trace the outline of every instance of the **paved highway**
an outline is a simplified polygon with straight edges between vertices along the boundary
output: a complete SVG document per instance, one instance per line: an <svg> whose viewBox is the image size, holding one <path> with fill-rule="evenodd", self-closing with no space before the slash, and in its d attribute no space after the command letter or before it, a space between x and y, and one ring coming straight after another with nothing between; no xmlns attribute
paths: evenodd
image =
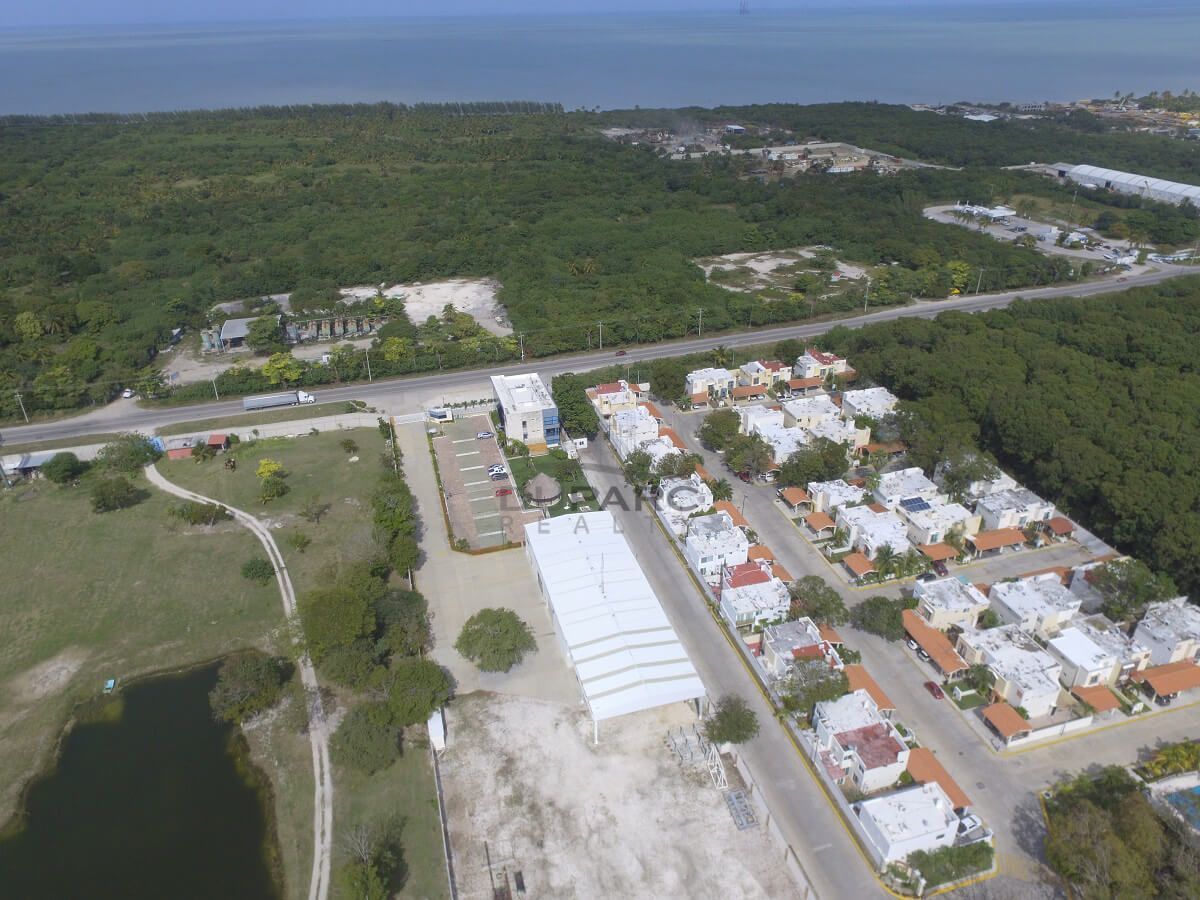
<svg viewBox="0 0 1200 900"><path fill-rule="evenodd" d="M916 302L906 306L885 308L850 318L715 335L629 348L619 362L631 365L657 358L701 351L720 345L733 348L820 335L837 325L852 327L913 316L927 319L949 310L974 312L1006 306L1016 299L1044 299L1069 296L1086 297L1152 284L1187 273L1185 268L1163 268L1119 281L1115 279L1027 290L966 296L948 300ZM438 404L443 398L476 399L490 395L489 375L527 371L534 367L544 376L600 368L618 361L611 350L555 357L551 359L512 364L481 370L462 370L316 390L318 401L360 400L393 414L417 411L425 404ZM136 430L148 433L164 425L243 413L240 399L169 408L138 406L135 402L118 400L95 412L56 421L7 428L1 433L6 444L74 438L104 432Z"/></svg>

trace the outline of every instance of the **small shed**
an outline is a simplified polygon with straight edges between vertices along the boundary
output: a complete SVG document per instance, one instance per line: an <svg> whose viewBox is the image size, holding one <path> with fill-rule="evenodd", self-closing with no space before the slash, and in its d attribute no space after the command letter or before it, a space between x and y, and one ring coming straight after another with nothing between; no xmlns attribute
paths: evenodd
<svg viewBox="0 0 1200 900"><path fill-rule="evenodd" d="M215 450L219 450L223 451L228 449L230 445L228 435L215 433L209 435L207 441L207 446Z"/></svg>
<svg viewBox="0 0 1200 900"><path fill-rule="evenodd" d="M165 455L171 460L188 459L192 457L192 452L193 446L197 443L197 439L192 437L178 437L174 438L168 438L165 442Z"/></svg>
<svg viewBox="0 0 1200 900"><path fill-rule="evenodd" d="M550 507L559 500L562 494L562 488L557 480L545 473L538 473L526 483L524 490L526 497L535 505L541 507Z"/></svg>

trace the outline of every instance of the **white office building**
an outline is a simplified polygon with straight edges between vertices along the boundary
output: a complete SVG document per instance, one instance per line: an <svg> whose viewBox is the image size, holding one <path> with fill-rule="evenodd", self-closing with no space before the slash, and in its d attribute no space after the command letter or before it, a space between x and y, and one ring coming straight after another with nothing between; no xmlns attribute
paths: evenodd
<svg viewBox="0 0 1200 900"><path fill-rule="evenodd" d="M991 605L1002 621L1019 626L1025 630L1046 639L1055 635L1080 611L1081 599L1063 586L1059 575L1051 572L1010 582L1000 582L993 585L989 595Z"/></svg>
<svg viewBox="0 0 1200 900"><path fill-rule="evenodd" d="M725 511L689 519L684 544L684 555L692 569L710 585L718 585L724 568L744 563L748 560L749 542L743 530L734 523L732 518Z"/></svg>
<svg viewBox="0 0 1200 900"><path fill-rule="evenodd" d="M697 701L706 695L702 682L611 513L600 511L540 520L525 527L526 551L554 623L555 631L578 680L585 703L597 729L599 721L676 702Z"/></svg>
<svg viewBox="0 0 1200 900"><path fill-rule="evenodd" d="M506 376L492 376L491 380L501 419L507 438L521 441L533 450L558 446L560 442L560 427L557 407L548 389L536 373Z"/></svg>
<svg viewBox="0 0 1200 900"><path fill-rule="evenodd" d="M861 801L853 807L871 848L876 864L882 869L891 863L901 861L916 851L930 852L953 845L956 839L959 819L952 807L952 802L938 783L931 781L882 796Z"/></svg>

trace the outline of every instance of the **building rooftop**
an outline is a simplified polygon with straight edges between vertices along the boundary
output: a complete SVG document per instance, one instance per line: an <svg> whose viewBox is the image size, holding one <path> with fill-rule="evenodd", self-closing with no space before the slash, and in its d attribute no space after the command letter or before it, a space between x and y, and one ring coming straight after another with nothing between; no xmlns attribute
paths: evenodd
<svg viewBox="0 0 1200 900"><path fill-rule="evenodd" d="M1092 642L1118 659L1124 661L1149 654L1150 650L1128 635L1118 626L1102 614L1097 614L1084 619L1073 620L1073 626L1089 638Z"/></svg>
<svg viewBox="0 0 1200 900"><path fill-rule="evenodd" d="M853 444L858 436L858 430L853 420L835 419L824 419L809 426L807 430L813 439L824 438L838 444Z"/></svg>
<svg viewBox="0 0 1200 900"><path fill-rule="evenodd" d="M818 628L809 617L802 617L795 620L767 626L764 630L764 640L779 656L792 656L795 649L811 646L819 647L823 639Z"/></svg>
<svg viewBox="0 0 1200 900"><path fill-rule="evenodd" d="M860 552L853 552L842 558L842 562L856 578L861 578L876 571L875 566L867 556ZM823 515L819 513L815 515Z"/></svg>
<svg viewBox="0 0 1200 900"><path fill-rule="evenodd" d="M864 768L868 770L895 764L907 747L896 735L893 728L890 724L882 722L835 734L836 738L844 750L853 750L862 761Z"/></svg>
<svg viewBox="0 0 1200 900"><path fill-rule="evenodd" d="M987 493L977 501L977 509L986 510L997 516L1007 510L1019 510L1031 507L1046 505L1046 501L1031 491L1022 487Z"/></svg>
<svg viewBox="0 0 1200 900"><path fill-rule="evenodd" d="M817 702L813 716L821 721L826 730L831 733L837 735L884 722L874 701L865 689L857 689L834 700Z"/></svg>
<svg viewBox="0 0 1200 900"><path fill-rule="evenodd" d="M781 499L793 506L799 505L800 503L809 502L810 498L807 492L802 488L795 486L790 486L783 489L780 493Z"/></svg>
<svg viewBox="0 0 1200 900"><path fill-rule="evenodd" d="M848 405L852 406L857 413L869 416L874 419L880 419L893 412L899 399L884 387L877 387L860 390L848 391L843 394L843 410Z"/></svg>
<svg viewBox="0 0 1200 900"><path fill-rule="evenodd" d="M1095 685L1090 687L1077 686L1071 689L1071 693L1083 702L1088 704L1098 713L1105 713L1121 707L1120 701L1106 685Z"/></svg>
<svg viewBox="0 0 1200 900"><path fill-rule="evenodd" d="M527 374L492 376L491 381L496 395L502 407L509 413L523 413L555 408L555 404L549 391L537 373L525 373Z"/></svg>
<svg viewBox="0 0 1200 900"><path fill-rule="evenodd" d="M914 597L930 609L945 612L968 613L988 606L988 599L974 585L960 581L957 577L946 577L931 581L915 583Z"/></svg>
<svg viewBox="0 0 1200 900"><path fill-rule="evenodd" d="M1049 641L1049 646L1062 658L1077 667L1089 672L1105 669L1112 669L1117 663L1118 657L1096 643L1081 628L1069 627L1062 630L1060 634Z"/></svg>
<svg viewBox="0 0 1200 900"><path fill-rule="evenodd" d="M1146 668L1131 675L1134 681L1147 683L1157 696L1168 696L1200 686L1200 667L1190 660L1184 660L1178 662Z"/></svg>
<svg viewBox="0 0 1200 900"><path fill-rule="evenodd" d="M821 493L827 499L826 506L832 508L840 507L861 502L867 495L866 491L860 487L851 485L840 479L822 482L809 482L808 487L809 495L814 497Z"/></svg>
<svg viewBox="0 0 1200 900"><path fill-rule="evenodd" d="M1020 734L1032 731L1032 726L1009 704L1005 702L998 702L985 707L982 711L984 718L993 725L999 734L1006 740Z"/></svg>
<svg viewBox="0 0 1200 900"><path fill-rule="evenodd" d="M905 769L917 784L936 783L943 789L950 800L955 810L964 809L970 806L970 799L944 768L931 750L924 747L911 749Z"/></svg>
<svg viewBox="0 0 1200 900"><path fill-rule="evenodd" d="M734 379L734 375L728 369L717 367L706 367L688 373L687 378L690 382L707 381L728 382Z"/></svg>
<svg viewBox="0 0 1200 900"><path fill-rule="evenodd" d="M835 354L822 351L814 347L808 347L803 355L822 365L832 365L845 360Z"/></svg>
<svg viewBox="0 0 1200 900"><path fill-rule="evenodd" d="M884 545L889 546L898 555L902 555L912 549L905 523L895 514L887 510L880 512L867 506L843 507L838 514L838 522L853 528L857 531L857 543L861 543L872 557Z"/></svg>
<svg viewBox="0 0 1200 900"><path fill-rule="evenodd" d="M751 434L757 433L760 428L769 427L783 427L784 415L780 409L766 406L745 406L738 409L744 431Z"/></svg>
<svg viewBox="0 0 1200 900"><path fill-rule="evenodd" d="M748 546L747 538L740 528L735 525L728 513L718 512L713 514L698 517L688 520L688 531L686 541L702 553L724 553Z"/></svg>
<svg viewBox="0 0 1200 900"><path fill-rule="evenodd" d="M805 430L798 427L784 427L780 425L757 425L757 433L771 446L774 462L781 464L787 460L792 454L806 446L809 441L809 437Z"/></svg>
<svg viewBox="0 0 1200 900"><path fill-rule="evenodd" d="M896 707L889 697L862 664L850 664L845 666L843 671L847 677L850 691L865 690L880 711L894 711Z"/></svg>
<svg viewBox="0 0 1200 900"><path fill-rule="evenodd" d="M1159 643L1170 644L1188 640L1200 641L1200 608L1188 602L1187 597L1178 597L1171 600L1150 605L1137 628Z"/></svg>
<svg viewBox="0 0 1200 900"><path fill-rule="evenodd" d="M779 615L780 611L785 612L790 604L790 595L785 584L767 572L751 575L746 574L735 581L728 582L722 590L721 599L722 604L728 604L736 614L772 614ZM750 565L758 568L757 564L747 563Z"/></svg>
<svg viewBox="0 0 1200 900"><path fill-rule="evenodd" d="M1032 616L1039 621L1048 616L1064 613L1072 614L1080 609L1081 599L1063 586L1059 576L1053 572L1009 582L1000 582L993 585L989 597L993 603L1001 604L1013 613L1018 619L1023 621Z"/></svg>
<svg viewBox="0 0 1200 900"><path fill-rule="evenodd" d="M938 487L917 467L910 467L881 475L874 493L881 502L891 505L907 498L938 495Z"/></svg>
<svg viewBox="0 0 1200 900"><path fill-rule="evenodd" d="M827 394L815 394L817 395L787 401L783 405L783 410L796 419L819 419L824 418L833 419L840 416L840 410L833 402Z"/></svg>
<svg viewBox="0 0 1200 900"><path fill-rule="evenodd" d="M938 835L957 828L958 817L954 811L954 803L935 780L880 796L861 801L857 808L860 819L870 819L889 844L911 841L923 835Z"/></svg>
<svg viewBox="0 0 1200 900"><path fill-rule="evenodd" d="M1018 687L1026 694L1042 695L1059 689L1058 680L1062 670L1061 665L1035 641L1033 637L1017 625L1012 624L985 630L965 629L959 639L982 654L983 661L997 676Z"/></svg>
<svg viewBox="0 0 1200 900"><path fill-rule="evenodd" d="M928 532L939 532L943 535L956 527L971 521L975 516L963 506L957 503L936 503L928 504L928 508L917 508L911 511L905 510L905 514L910 522L916 527Z"/></svg>
<svg viewBox="0 0 1200 900"><path fill-rule="evenodd" d="M945 634L931 627L913 609L903 609L902 620L905 631L932 660L941 672L946 675L968 668L966 663L954 648Z"/></svg>

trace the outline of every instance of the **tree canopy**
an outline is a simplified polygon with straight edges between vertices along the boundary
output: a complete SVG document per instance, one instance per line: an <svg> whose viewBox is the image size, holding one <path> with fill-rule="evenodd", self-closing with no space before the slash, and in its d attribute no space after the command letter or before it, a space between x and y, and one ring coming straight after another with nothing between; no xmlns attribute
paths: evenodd
<svg viewBox="0 0 1200 900"><path fill-rule="evenodd" d="M526 654L536 650L537 644L530 627L509 608L487 608L475 613L466 621L454 646L465 657L475 663L480 670L487 672L507 672L520 663Z"/></svg>

